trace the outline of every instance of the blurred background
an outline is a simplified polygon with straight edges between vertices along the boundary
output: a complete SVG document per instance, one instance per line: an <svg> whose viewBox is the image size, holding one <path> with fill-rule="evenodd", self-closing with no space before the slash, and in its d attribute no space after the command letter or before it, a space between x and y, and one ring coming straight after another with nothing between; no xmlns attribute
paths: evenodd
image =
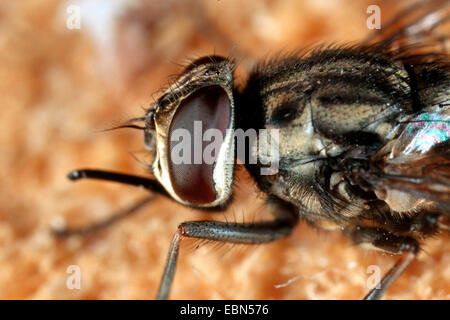
<svg viewBox="0 0 450 320"><path fill-rule="evenodd" d="M331 43L355 43L374 31L366 28L367 8L372 3L380 6L382 23L408 2L333 0L276 1L202 0L197 1L89 0L72 1L25 0L0 2L0 151L0 299L152 299L156 294L171 238L180 222L205 219L247 221L264 218L263 197L243 170L239 170L235 191L235 201L225 213L205 213L186 208L167 199L158 198L137 213L103 230L88 236L57 239L50 232L51 226L82 226L107 218L116 211L131 205L148 193L142 190L112 183L91 181L70 182L65 177L74 168L99 168L143 175L147 174L145 166L135 159L149 163L150 159L144 151L142 131L126 129L102 132L131 118L141 116L164 88L190 59L209 54L231 55L238 60L237 81L241 86L256 61L311 45ZM206 244L197 248L198 241L183 241L171 296L175 299L361 299L367 292L368 266L377 265L384 274L397 258L355 247L338 232L324 233L301 223L289 238L264 246L237 246ZM447 237L428 240L418 259L385 295L386 299L450 299L450 255ZM67 288L68 268L77 265L81 272L81 288L72 290Z"/></svg>

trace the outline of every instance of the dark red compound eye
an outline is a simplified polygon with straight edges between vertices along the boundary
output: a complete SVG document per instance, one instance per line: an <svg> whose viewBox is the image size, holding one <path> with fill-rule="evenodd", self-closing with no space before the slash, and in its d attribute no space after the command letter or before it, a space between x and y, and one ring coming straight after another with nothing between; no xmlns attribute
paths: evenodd
<svg viewBox="0 0 450 320"><path fill-rule="evenodd" d="M230 100L225 90L219 86L209 86L200 89L193 93L181 103L176 111L169 129L169 151L168 160L169 174L173 189L180 199L187 201L193 204L205 204L213 202L216 197L213 178L213 170L216 163L208 164L203 161L203 151L207 145L212 142L202 140L203 134L207 129L214 128L219 130L225 138L225 133L230 123L231 109ZM170 140L174 131L181 128L186 129L190 136L191 146L191 158L188 164L183 163L177 164L171 159L173 147L181 142ZM202 159L200 164L194 163L194 121L201 121L202 126L201 137L195 137L201 140L196 142L201 145Z"/></svg>

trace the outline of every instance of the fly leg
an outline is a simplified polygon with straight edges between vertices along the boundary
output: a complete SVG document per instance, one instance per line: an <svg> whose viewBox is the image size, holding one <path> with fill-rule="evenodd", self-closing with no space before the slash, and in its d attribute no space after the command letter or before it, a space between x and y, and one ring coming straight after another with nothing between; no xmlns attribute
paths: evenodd
<svg viewBox="0 0 450 320"><path fill-rule="evenodd" d="M410 228L410 230L414 232L418 232L422 235L428 236L433 235L440 231L450 231L450 218L446 216L440 214L432 213L424 213L426 214L416 216L412 221Z"/></svg>
<svg viewBox="0 0 450 320"><path fill-rule="evenodd" d="M148 190L153 192L169 196L162 186L160 185L158 181L149 178L132 175L102 170L82 169L71 171L67 176L70 180L74 181L82 179L94 179L115 182L140 187Z"/></svg>
<svg viewBox="0 0 450 320"><path fill-rule="evenodd" d="M69 228L71 229L61 228L62 229L56 228L52 229L52 232L59 237L63 237L75 235L86 235L91 234L105 228L126 217L136 212L150 202L155 197L152 195L144 198L139 201L133 205L127 208L120 210L104 220L85 226L77 228Z"/></svg>
<svg viewBox="0 0 450 320"><path fill-rule="evenodd" d="M400 258L397 262L386 274L377 286L370 291L364 298L364 300L379 300L385 292L392 284L404 271L410 264L415 258L417 253L416 249L414 247L408 248L404 250Z"/></svg>
<svg viewBox="0 0 450 320"><path fill-rule="evenodd" d="M288 204L271 198L268 201L268 205L273 211L275 219L271 221L248 223L234 223L210 221L199 221L185 222L180 224L172 240L159 289L157 295L156 299L166 299L168 298L176 267L180 243L184 237L212 240L216 241L243 244L258 244L271 242L290 235L298 220L297 212Z"/></svg>
<svg viewBox="0 0 450 320"><path fill-rule="evenodd" d="M400 258L397 262L382 279L377 287L369 292L365 299L370 300L380 299L383 294L389 287L402 273L414 259L419 249L419 245L415 239L411 237L401 236L397 236L381 228L374 228L360 227L350 233L353 239L356 243L369 243L382 250L394 254L401 254ZM449 231L450 227L448 223L448 218L439 214L430 212L415 216L409 222L396 227L399 232L408 232L414 236L420 238L433 235L437 233L441 230L445 231Z"/></svg>
<svg viewBox="0 0 450 320"><path fill-rule="evenodd" d="M94 179L115 182L140 187L148 190L154 193L161 194L167 196L168 195L162 186L155 180L143 177L108 171L87 169L71 171L67 176L70 180L74 181L82 179ZM135 204L129 207L115 213L110 217L102 221L97 222L91 225L70 229L53 229L52 232L58 236L85 235L90 234L105 228L122 219L136 212L151 201L155 195L153 194L142 199Z"/></svg>
<svg viewBox="0 0 450 320"><path fill-rule="evenodd" d="M364 299L367 300L379 300L385 292L410 264L416 256L419 250L419 244L415 239L405 236L397 236L381 228L367 227L358 226L354 230L350 232L350 236L356 244L370 244L377 248L389 253L401 255L400 259L397 262L386 274L381 280L378 285L369 292Z"/></svg>

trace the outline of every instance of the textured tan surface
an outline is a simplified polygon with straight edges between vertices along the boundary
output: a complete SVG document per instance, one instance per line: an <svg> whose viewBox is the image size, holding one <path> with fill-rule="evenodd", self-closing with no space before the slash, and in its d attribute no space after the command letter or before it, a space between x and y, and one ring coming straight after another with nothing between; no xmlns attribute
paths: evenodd
<svg viewBox="0 0 450 320"><path fill-rule="evenodd" d="M146 161L141 132L122 130L102 133L97 131L119 124L132 117L140 116L170 76L182 70L176 63L184 63L186 59L212 53L231 54L239 59L238 81L242 81L255 59L267 57L280 51L288 52L313 43L347 42L360 39L369 32L365 26L367 2L361 1L268 1L208 0L191 3L187 1L154 1L137 5L135 9L121 15L112 42L99 43L87 35L87 24L83 22L81 31L65 28L66 3L46 0L0 1L0 147L0 299L136 299L153 298L157 289L171 237L180 222L193 219L224 219L224 215L198 212L159 198L138 213L103 231L85 238L73 238L63 241L53 238L48 231L51 224L64 222L74 227L99 220L145 195L144 191L116 184L88 181L72 183L64 178L69 170L81 167L101 168L145 175L145 168L131 156L129 152ZM303 224L295 229L293 237L268 245L247 247L206 245L195 251L195 242L187 241L183 245L171 297L177 299L359 299L366 294L367 266L378 265L384 273L397 259L355 247L339 233L318 232ZM417 262L400 278L386 295L387 299L450 299L450 267L449 236L428 241ZM225 214L228 220L246 221L263 217L262 197L241 170L235 191L236 201ZM70 264L81 267L81 290L66 289L66 270ZM382 7L383 17L393 14L388 7Z"/></svg>

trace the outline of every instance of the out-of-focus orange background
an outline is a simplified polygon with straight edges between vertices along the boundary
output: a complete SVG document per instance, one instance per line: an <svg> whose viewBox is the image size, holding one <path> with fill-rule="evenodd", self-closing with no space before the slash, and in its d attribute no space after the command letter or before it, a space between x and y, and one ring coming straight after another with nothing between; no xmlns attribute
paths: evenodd
<svg viewBox="0 0 450 320"><path fill-rule="evenodd" d="M235 189L235 201L224 214L205 213L189 209L161 197L137 213L94 235L58 240L49 231L52 225L82 226L106 218L118 209L129 206L148 193L135 188L104 182L89 181L71 182L66 179L67 172L75 168L100 168L143 175L147 174L145 166L135 160L151 161L144 151L142 132L130 130L101 131L143 114L158 93L189 59L212 53L234 56L239 62L237 81L242 84L255 61L313 44L356 42L371 32L366 26L368 4L380 4L383 23L402 5L376 1L331 0L279 1L260 0L146 1L76 1L25 0L0 2L0 151L0 299L145 299L155 297L171 238L181 221L205 219L248 221L264 217L263 196L240 169ZM196 241L186 240L183 244L171 296L175 299L360 299L367 293L368 267L376 264L384 274L397 258L354 247L342 234L321 232L301 224L289 238L267 245L250 247L206 244L196 250ZM418 259L385 295L386 299L450 299L450 267L449 236L428 240ZM78 265L81 271L81 289L67 289L67 267ZM80 6L81 29L68 29L67 20L76 12L71 5Z"/></svg>

